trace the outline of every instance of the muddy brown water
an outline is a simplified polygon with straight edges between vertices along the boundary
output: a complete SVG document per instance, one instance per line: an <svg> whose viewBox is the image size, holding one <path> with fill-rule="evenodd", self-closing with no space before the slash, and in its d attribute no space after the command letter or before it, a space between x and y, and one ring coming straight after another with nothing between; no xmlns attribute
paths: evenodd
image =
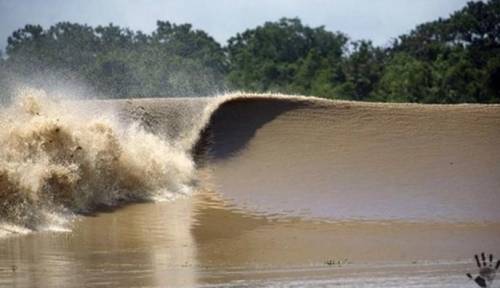
<svg viewBox="0 0 500 288"><path fill-rule="evenodd" d="M8 235L0 239L0 286L13 287L190 287L195 286L284 287L473 287L464 273L475 271L472 255L483 251L500 256L500 176L500 107L484 105L430 106L398 104L371 104L314 100L249 97L222 101L203 116L211 99L117 101L122 118L140 120L151 131L178 138L194 127L202 132L203 137L196 146L200 179L193 194L171 201L137 203L72 219L65 227L67 231L44 231L20 235ZM195 117L208 123L207 129L195 121Z"/></svg>

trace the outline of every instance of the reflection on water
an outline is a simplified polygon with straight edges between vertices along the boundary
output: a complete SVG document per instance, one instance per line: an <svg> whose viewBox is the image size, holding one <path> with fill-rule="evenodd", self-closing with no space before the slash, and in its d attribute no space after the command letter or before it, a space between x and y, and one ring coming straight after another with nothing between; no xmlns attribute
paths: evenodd
<svg viewBox="0 0 500 288"><path fill-rule="evenodd" d="M402 285L408 277L423 277L427 282L414 281L406 286L427 283L461 283L457 275L461 274L470 257L480 249L499 254L500 225L376 222L341 222L333 223L317 222L295 218L265 218L234 209L206 193L201 193L192 198L180 199L174 202L134 204L109 213L104 212L94 217L82 217L73 223L72 232L44 232L0 239L0 285L20 287L72 287L84 285L110 287L157 286L190 286L226 283L239 280L241 285L257 286L276 285L275 281L302 286L353 285L357 283L380 285L384 283ZM438 266L430 268L428 260ZM336 264L326 265L332 259Z"/></svg>
<svg viewBox="0 0 500 288"><path fill-rule="evenodd" d="M108 213L102 213L94 217L85 217L74 223L72 233L51 233L45 232L0 240L0 265L3 269L0 284L13 284L17 286L60 287L79 286L83 283L93 286L117 287L150 285L155 286L175 285L192 286L195 282L194 268L196 259L194 242L190 232L192 217L192 198L178 199L173 203L150 203L133 205ZM11 271L14 264L17 268L16 272Z"/></svg>

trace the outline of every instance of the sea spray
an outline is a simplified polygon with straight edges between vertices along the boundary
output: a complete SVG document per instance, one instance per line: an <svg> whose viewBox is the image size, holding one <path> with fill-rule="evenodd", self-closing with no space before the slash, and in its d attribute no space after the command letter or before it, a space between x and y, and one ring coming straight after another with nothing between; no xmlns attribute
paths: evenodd
<svg viewBox="0 0 500 288"><path fill-rule="evenodd" d="M54 214L69 212L85 213L93 211L96 207L114 205L124 201L144 200L173 197L189 193L194 181L194 164L187 152L158 135L147 132L137 123L122 124L112 111L89 112L79 106L79 101L52 100L41 90L25 89L20 91L18 96L11 106L4 108L0 112L0 222L18 225L32 229L38 229L54 219Z"/></svg>

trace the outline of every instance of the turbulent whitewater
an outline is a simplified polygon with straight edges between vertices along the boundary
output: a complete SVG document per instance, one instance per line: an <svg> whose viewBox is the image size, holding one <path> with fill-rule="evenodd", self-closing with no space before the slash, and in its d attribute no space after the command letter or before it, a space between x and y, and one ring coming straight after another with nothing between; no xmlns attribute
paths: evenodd
<svg viewBox="0 0 500 288"><path fill-rule="evenodd" d="M74 212L83 213L92 212L96 207L117 205L121 202L165 198L189 193L194 177L194 165L188 153L180 146L159 135L147 132L136 121L125 124L119 121L112 109L102 108L94 112L88 107L84 107L77 101L60 101L52 100L43 92L29 89L21 92L13 104L0 112L0 219L5 222L35 229L51 224L55 215Z"/></svg>
<svg viewBox="0 0 500 288"><path fill-rule="evenodd" d="M37 229L50 222L54 215L91 212L103 206L115 206L124 202L163 199L189 194L198 188L198 171L203 170L207 183L201 184L217 191L225 201L242 209L268 215L303 216L337 221L364 220L500 222L500 176L500 105L437 105L361 103L324 100L306 97L275 95L236 94L207 98L111 100L101 101L52 100L41 91L26 90L12 105L0 111L0 217L3 222Z"/></svg>

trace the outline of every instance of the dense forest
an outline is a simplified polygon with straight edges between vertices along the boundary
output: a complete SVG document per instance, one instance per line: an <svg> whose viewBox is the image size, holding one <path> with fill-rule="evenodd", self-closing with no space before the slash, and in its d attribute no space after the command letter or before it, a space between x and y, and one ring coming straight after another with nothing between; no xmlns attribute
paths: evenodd
<svg viewBox="0 0 500 288"><path fill-rule="evenodd" d="M0 97L8 100L17 84L28 82L32 85L41 87L66 83L81 83L93 96L114 98L123 97L188 96L211 95L225 91L238 90L262 92L266 91L310 95L335 99L374 101L435 103L458 103L467 102L500 103L500 0L490 0L485 2L471 2L447 18L419 25L410 32L395 39L386 47L377 47L365 40L353 41L343 32L331 32L322 27L309 27L296 18L285 18L236 34L224 47L204 31L194 30L190 24L177 25L166 21L158 21L156 30L148 34L113 25L93 27L74 23L62 22L45 29L38 25L28 25L11 33L6 49L0 59Z"/></svg>

